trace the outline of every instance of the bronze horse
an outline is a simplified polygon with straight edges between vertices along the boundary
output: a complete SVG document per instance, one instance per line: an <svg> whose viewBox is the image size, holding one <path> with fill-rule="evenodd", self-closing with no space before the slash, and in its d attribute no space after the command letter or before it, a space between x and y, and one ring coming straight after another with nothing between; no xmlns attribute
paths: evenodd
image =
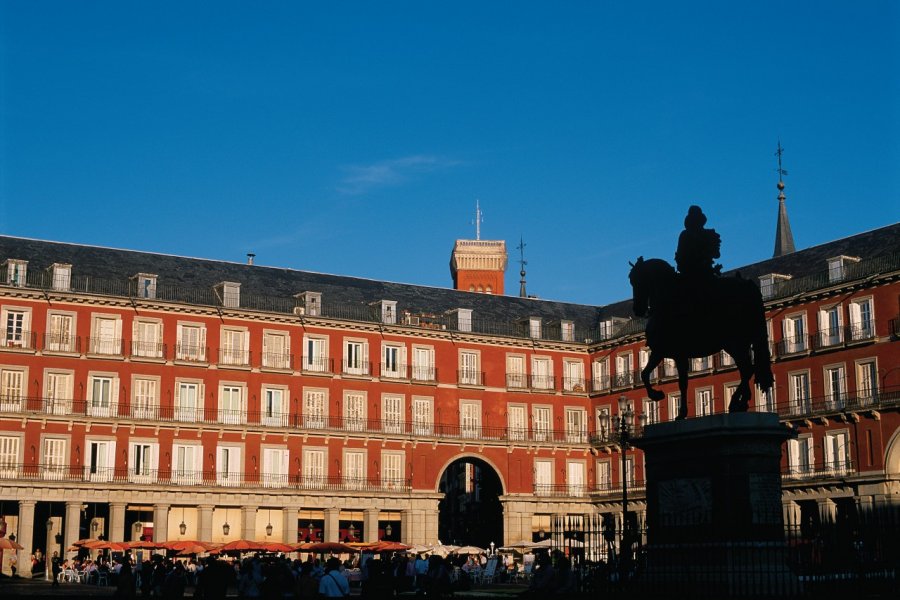
<svg viewBox="0 0 900 600"><path fill-rule="evenodd" d="M628 275L633 288L633 309L637 316L648 316L646 339L650 352L647 364L642 370L641 377L650 399L656 401L665 397L663 392L654 388L649 380L652 372L666 357L675 361L681 397L677 420L687 417L687 394L690 359L709 356L723 350L732 357L740 374L740 382L730 400L728 412L748 411L751 392L749 383L751 376L762 390L768 390L773 384L764 307L759 289L750 281L738 277L712 277L699 281L686 279L664 260L639 257Z"/></svg>

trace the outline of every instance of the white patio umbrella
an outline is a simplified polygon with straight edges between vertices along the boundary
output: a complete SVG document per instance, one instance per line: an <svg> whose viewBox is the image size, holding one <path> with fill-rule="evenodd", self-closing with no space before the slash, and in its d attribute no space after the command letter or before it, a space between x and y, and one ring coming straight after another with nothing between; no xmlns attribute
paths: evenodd
<svg viewBox="0 0 900 600"><path fill-rule="evenodd" d="M465 554L484 554L487 550L471 545L467 545L456 548L453 552L460 555Z"/></svg>

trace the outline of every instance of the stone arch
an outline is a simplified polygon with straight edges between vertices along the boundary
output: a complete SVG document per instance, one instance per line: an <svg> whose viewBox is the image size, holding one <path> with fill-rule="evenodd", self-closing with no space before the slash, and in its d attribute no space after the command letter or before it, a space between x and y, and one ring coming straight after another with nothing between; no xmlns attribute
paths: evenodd
<svg viewBox="0 0 900 600"><path fill-rule="evenodd" d="M442 496L438 503L438 538L445 543L461 545L473 545L487 549L491 543L502 543L504 539L505 519L505 509L502 499L506 489L501 470L487 458L475 453L462 453L454 456L441 467L436 489Z"/></svg>
<svg viewBox="0 0 900 600"><path fill-rule="evenodd" d="M900 429L896 429L886 445L885 456L885 473L889 479L892 476L900 475Z"/></svg>
<svg viewBox="0 0 900 600"><path fill-rule="evenodd" d="M449 466L460 459L469 458L475 459L485 463L492 468L499 480L501 485L501 490L503 494L507 493L508 487L505 480L505 474L493 461L483 455L470 452L466 452L455 455L446 461L438 470L436 479L433 485L433 491L439 492L440 483L444 474Z"/></svg>

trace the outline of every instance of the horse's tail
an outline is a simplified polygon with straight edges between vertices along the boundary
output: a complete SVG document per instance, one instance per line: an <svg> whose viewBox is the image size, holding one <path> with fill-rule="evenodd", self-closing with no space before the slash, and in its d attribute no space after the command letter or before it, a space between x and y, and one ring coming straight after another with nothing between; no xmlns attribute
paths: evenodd
<svg viewBox="0 0 900 600"><path fill-rule="evenodd" d="M774 378L771 367L771 359L768 336L768 328L766 320L765 309L760 290L751 283L754 296L754 322L751 339L755 383L760 389L766 391L774 386Z"/></svg>

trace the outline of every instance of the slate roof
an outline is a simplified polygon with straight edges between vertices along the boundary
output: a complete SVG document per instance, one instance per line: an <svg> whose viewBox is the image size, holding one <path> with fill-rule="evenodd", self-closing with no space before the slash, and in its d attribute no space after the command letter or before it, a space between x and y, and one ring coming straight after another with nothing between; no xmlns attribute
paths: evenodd
<svg viewBox="0 0 900 600"><path fill-rule="evenodd" d="M576 339L581 340L590 331L596 331L601 321L615 317L627 319L631 316L630 299L603 306L592 306L536 299L480 294L450 289L379 281L353 277L221 261L5 236L0 236L0 262L10 259L28 260L29 282L32 274L41 272L54 263L72 264L73 281L80 276L90 275L92 281L125 282L138 273L158 274L160 285L174 285L183 289L208 290L224 281L241 283L241 298L252 296L279 298L293 306L295 294L306 291L321 292L323 304L334 303L362 307L385 300L396 301L398 313L441 315L456 308L472 309L475 318L502 323L518 322L529 317L541 317L546 324L568 319L576 324ZM883 227L735 269L744 277L755 280L761 275L772 273L791 275L796 279L826 273L827 259L840 255L859 257L864 260L879 259L896 270L900 254L900 222Z"/></svg>

